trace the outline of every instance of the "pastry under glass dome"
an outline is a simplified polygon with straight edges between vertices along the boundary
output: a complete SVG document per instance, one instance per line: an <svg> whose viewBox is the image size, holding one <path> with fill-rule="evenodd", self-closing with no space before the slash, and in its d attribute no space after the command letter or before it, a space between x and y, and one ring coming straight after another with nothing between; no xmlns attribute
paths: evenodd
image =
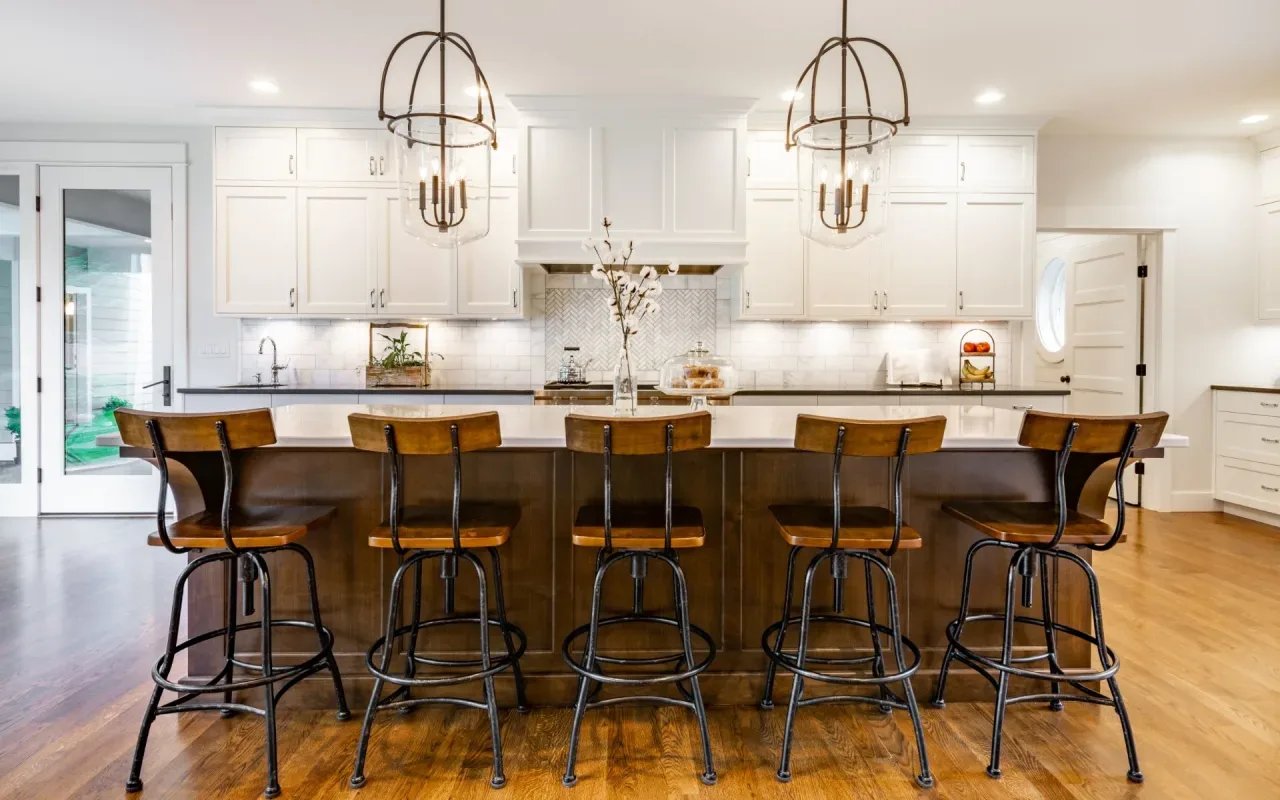
<svg viewBox="0 0 1280 800"><path fill-rule="evenodd" d="M691 350L668 359L662 366L658 388L665 394L690 397L690 407L694 409L706 408L708 398L722 398L731 396L738 390L738 378L736 369L732 361L726 357L713 355L700 340Z"/></svg>

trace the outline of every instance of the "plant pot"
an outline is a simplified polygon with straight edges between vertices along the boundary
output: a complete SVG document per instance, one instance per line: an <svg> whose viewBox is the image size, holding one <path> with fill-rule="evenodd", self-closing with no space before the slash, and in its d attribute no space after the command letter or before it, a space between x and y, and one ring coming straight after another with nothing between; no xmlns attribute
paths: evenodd
<svg viewBox="0 0 1280 800"><path fill-rule="evenodd" d="M383 387L425 387L430 385L430 370L426 365L403 367L385 367L369 365L366 369L366 387L370 388Z"/></svg>

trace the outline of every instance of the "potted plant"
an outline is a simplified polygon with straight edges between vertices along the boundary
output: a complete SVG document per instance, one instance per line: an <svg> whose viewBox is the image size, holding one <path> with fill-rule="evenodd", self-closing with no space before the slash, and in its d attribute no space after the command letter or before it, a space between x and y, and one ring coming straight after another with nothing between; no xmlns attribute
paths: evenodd
<svg viewBox="0 0 1280 800"><path fill-rule="evenodd" d="M430 369L423 351L415 349L415 345L409 341L409 328L423 328L425 341L425 326L412 326L396 325L395 328L404 328L395 336L377 332L371 326L370 357L366 372L366 386L371 387L393 386L424 387L430 384ZM379 355L373 355L374 335L379 338L382 349Z"/></svg>

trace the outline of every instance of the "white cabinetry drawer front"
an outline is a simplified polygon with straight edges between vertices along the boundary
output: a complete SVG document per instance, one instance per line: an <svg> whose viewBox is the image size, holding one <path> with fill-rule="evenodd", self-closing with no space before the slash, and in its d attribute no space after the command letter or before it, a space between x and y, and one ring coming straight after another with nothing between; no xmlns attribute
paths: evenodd
<svg viewBox="0 0 1280 800"><path fill-rule="evenodd" d="M1064 406L1064 397L1055 395L985 395L981 398L983 406L1019 411L1036 410L1062 413Z"/></svg>
<svg viewBox="0 0 1280 800"><path fill-rule="evenodd" d="M1280 394L1273 394L1257 392L1241 392L1219 391L1217 401L1217 409L1222 412L1229 412L1245 414L1254 414L1280 417Z"/></svg>
<svg viewBox="0 0 1280 800"><path fill-rule="evenodd" d="M1259 464L1218 457L1216 469L1216 499L1274 513L1280 513L1280 467Z"/></svg>
<svg viewBox="0 0 1280 800"><path fill-rule="evenodd" d="M1259 462L1280 466L1280 419L1260 419L1254 416L1223 412L1219 414L1216 434L1218 455Z"/></svg>

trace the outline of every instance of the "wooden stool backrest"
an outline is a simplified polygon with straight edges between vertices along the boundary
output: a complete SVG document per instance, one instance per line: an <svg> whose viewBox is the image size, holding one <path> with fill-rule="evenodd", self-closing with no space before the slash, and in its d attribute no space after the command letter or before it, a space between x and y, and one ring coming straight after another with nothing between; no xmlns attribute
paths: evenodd
<svg viewBox="0 0 1280 800"><path fill-rule="evenodd" d="M906 455L934 452L940 449L946 425L946 417L941 415L899 420L857 420L802 414L796 418L795 448L802 451L834 454L840 427L845 428L843 454L849 456L872 457L895 457L899 455L899 446L904 430L910 429Z"/></svg>
<svg viewBox="0 0 1280 800"><path fill-rule="evenodd" d="M270 409L259 409L221 413L187 414L119 408L113 413L123 442L128 447L149 448L154 452L161 479L156 521L158 538L170 552L181 553L190 549L175 547L168 536L166 503L170 479L168 453L193 453L220 452L223 468L223 487L220 521L225 546L233 553L241 553L234 541L231 528L232 497L234 486L234 467L231 456L232 452L266 446L277 442Z"/></svg>
<svg viewBox="0 0 1280 800"><path fill-rule="evenodd" d="M672 452L681 452L706 448L711 442L711 415L707 411L690 413L649 417L610 417L570 414L565 417L566 441L567 448L575 452L600 454L605 452L605 429L609 428L611 453L619 455L660 455L666 452L667 425L672 427Z"/></svg>
<svg viewBox="0 0 1280 800"><path fill-rule="evenodd" d="M1071 452L1098 454L1120 454L1124 449L1131 426L1141 425L1131 449L1137 451L1148 450L1157 446L1168 420L1168 414L1163 412L1116 416L1095 416L1064 414L1031 410L1025 413L1019 437L1019 444L1035 449L1054 451L1061 451L1073 422L1077 426L1071 446Z"/></svg>
<svg viewBox="0 0 1280 800"><path fill-rule="evenodd" d="M397 450L401 455L446 455L452 453L452 429L456 426L460 453L497 448L502 442L498 412L491 411L468 414L438 417L412 417L358 413L351 414L348 418L353 446L361 450L383 453L389 452L387 428L391 428Z"/></svg>
<svg viewBox="0 0 1280 800"><path fill-rule="evenodd" d="M438 417L413 417L359 413L350 414L348 418L353 447L361 450L385 454L390 457L391 479L388 517L393 549L402 556L405 552L400 543L399 531L403 515L403 456L451 456L453 469L452 510L451 519L454 550L462 550L461 537L462 453L497 448L502 444L499 416L496 411Z"/></svg>
<svg viewBox="0 0 1280 800"><path fill-rule="evenodd" d="M216 413L189 414L118 408L114 413L122 440L127 447L152 448L154 444L147 423L152 420L159 433L163 449L172 452L214 452L222 450L216 423L224 424L230 450L242 450L275 444L276 438L270 409L261 409Z"/></svg>

